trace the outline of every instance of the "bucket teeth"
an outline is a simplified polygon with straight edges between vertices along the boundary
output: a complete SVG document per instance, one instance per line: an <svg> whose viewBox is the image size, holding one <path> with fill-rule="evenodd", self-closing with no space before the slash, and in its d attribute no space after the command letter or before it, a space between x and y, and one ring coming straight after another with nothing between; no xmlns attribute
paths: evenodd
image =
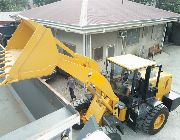
<svg viewBox="0 0 180 140"><path fill-rule="evenodd" d="M0 55L0 56L4 56L5 55L10 53L6 51L2 52L1 50Z"/></svg>
<svg viewBox="0 0 180 140"><path fill-rule="evenodd" d="M7 61L0 62L0 66L1 64L5 64L12 61L8 60L5 60Z"/></svg>
<svg viewBox="0 0 180 140"><path fill-rule="evenodd" d="M0 73L0 78L2 78L6 76L8 74L6 73L2 73L1 75Z"/></svg>
<svg viewBox="0 0 180 140"><path fill-rule="evenodd" d="M0 61L5 60L5 57L1 57L0 60Z"/></svg>
<svg viewBox="0 0 180 140"><path fill-rule="evenodd" d="M0 57L0 64L4 64L4 62L10 62L12 60L10 58L13 56L7 56L7 55L3 57Z"/></svg>
<svg viewBox="0 0 180 140"><path fill-rule="evenodd" d="M11 68L12 66L11 65L7 65L1 68L0 69L1 71L6 69L7 68Z"/></svg>
<svg viewBox="0 0 180 140"><path fill-rule="evenodd" d="M3 54L0 54L0 56L5 56L5 53L1 53Z"/></svg>
<svg viewBox="0 0 180 140"><path fill-rule="evenodd" d="M5 50L1 50L0 53L5 53Z"/></svg>
<svg viewBox="0 0 180 140"><path fill-rule="evenodd" d="M4 60L7 59L11 58L13 56L11 56L5 55L7 56L0 57L0 62L2 61L6 61ZM9 61L10 60L8 60L8 61Z"/></svg>

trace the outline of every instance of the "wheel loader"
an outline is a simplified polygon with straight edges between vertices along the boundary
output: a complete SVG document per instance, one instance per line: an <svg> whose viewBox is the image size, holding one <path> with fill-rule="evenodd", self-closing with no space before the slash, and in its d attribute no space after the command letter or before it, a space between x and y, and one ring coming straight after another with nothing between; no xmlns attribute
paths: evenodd
<svg viewBox="0 0 180 140"><path fill-rule="evenodd" d="M134 130L141 130L151 135L155 134L161 130L165 124L169 116L169 112L177 108L180 103L180 96L177 94L171 91L172 75L162 71L162 66L157 64L153 61L148 60L129 54L107 58L106 66L107 74L106 76L102 75L101 70L97 62L89 58L73 52L60 41L54 37L50 29L47 28L40 24L30 20L22 20L20 24L10 40L9 41L6 48L1 50L1 63L2 67L0 76L2 81L1 86L7 85L22 80L40 77L50 75L56 67L58 67L86 85L87 90L91 93L91 98L89 98L85 101L74 105L81 115L81 123L74 126L75 129L81 129L91 116L95 117L98 124L102 126L105 125L122 131L122 127L125 123ZM66 51L68 55L63 54L60 50Z"/></svg>

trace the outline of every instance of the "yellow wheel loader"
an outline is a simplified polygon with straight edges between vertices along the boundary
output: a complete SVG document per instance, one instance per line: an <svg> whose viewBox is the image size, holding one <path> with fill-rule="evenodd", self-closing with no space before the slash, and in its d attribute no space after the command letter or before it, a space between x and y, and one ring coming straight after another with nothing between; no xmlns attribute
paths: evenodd
<svg viewBox="0 0 180 140"><path fill-rule="evenodd" d="M92 94L92 98L87 103L80 106L76 106L81 115L81 124L74 125L74 128L82 128L84 123L86 123L91 116L95 117L98 124L102 126L105 125L118 129L122 132L122 126L125 121L134 131L140 129L149 134L155 134L162 129L166 122L170 111L171 111L178 107L180 103L180 96L171 91L172 75L161 70L162 66L157 66L155 62L138 57L131 54L108 58L106 63L107 67L107 75L106 77L101 74L100 68L96 61L89 58L73 52L69 49L61 42L53 36L50 29L46 28L42 25L30 20L22 20L20 24L10 40L6 48L1 50L1 65L3 65L0 76L2 81L1 85L3 86L17 81L50 75L56 67L58 67L82 82ZM68 55L63 54L59 49L67 52Z"/></svg>

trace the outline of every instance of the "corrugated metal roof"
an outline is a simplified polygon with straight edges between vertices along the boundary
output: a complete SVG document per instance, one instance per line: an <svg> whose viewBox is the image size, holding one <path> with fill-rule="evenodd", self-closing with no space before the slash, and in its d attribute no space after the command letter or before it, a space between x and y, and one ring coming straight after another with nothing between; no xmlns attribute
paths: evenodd
<svg viewBox="0 0 180 140"><path fill-rule="evenodd" d="M10 17L10 16L20 13L18 12L0 12L0 21L16 21L14 19Z"/></svg>
<svg viewBox="0 0 180 140"><path fill-rule="evenodd" d="M26 17L32 19L38 20L42 22L43 20L47 23L52 23L58 25L72 26L80 28L79 30L85 30L85 28L89 27L93 27L103 25L111 25L132 23L142 21L146 21L161 20L171 18L175 18L180 17L180 14L175 13L152 7L126 0L122 3L122 0L63 0L43 6L36 8L20 13L20 16Z"/></svg>

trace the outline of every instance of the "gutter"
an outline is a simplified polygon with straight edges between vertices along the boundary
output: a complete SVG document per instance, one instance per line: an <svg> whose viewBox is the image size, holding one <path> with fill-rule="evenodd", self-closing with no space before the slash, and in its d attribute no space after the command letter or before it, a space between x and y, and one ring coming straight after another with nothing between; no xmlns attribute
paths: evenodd
<svg viewBox="0 0 180 140"><path fill-rule="evenodd" d="M173 22L171 21L177 22L179 18L180 17L170 17L172 18L157 19L141 20L136 20L129 22L117 23L111 24L93 25L81 27L82 26L72 25L62 24L62 23L50 21L49 20L35 19L32 18L31 20L33 20L44 25L49 27L58 29L63 30L65 30L67 32L72 32L80 34L94 34L108 32L120 30L125 30L125 29L141 27L154 25L159 24L164 24L168 22ZM27 19L27 18L20 15L17 15L19 19Z"/></svg>

